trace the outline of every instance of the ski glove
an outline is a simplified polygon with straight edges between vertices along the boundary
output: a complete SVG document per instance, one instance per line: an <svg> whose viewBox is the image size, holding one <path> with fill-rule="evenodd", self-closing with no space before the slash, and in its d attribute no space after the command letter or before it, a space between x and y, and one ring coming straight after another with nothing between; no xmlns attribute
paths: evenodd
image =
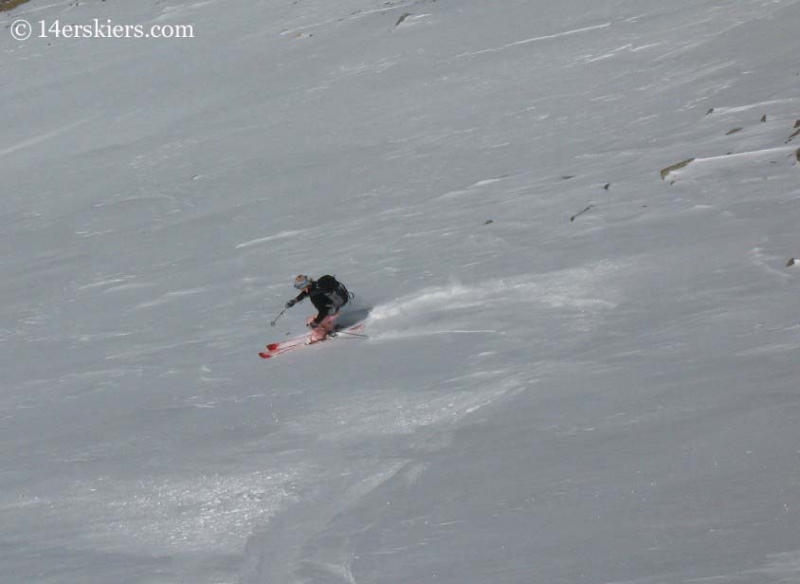
<svg viewBox="0 0 800 584"><path fill-rule="evenodd" d="M296 303L297 301L294 299L292 299L287 302L286 302L285 306L287 309L293 307Z"/></svg>

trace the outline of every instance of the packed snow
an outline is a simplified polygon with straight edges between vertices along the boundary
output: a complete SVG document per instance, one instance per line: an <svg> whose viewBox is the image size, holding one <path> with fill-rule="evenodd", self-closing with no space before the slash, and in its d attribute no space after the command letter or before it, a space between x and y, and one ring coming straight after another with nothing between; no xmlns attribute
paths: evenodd
<svg viewBox="0 0 800 584"><path fill-rule="evenodd" d="M0 582L12 584L421 584L800 583L800 318L797 223L800 219L800 0L512 0L140 0L32 0L0 15L1 177L0 254ZM363 338L345 335L263 361L263 345L300 335L313 308L305 301L269 325L292 296L293 276L335 274L356 296L348 311L369 310ZM118 25L192 33L184 38L95 38L62 34L72 26Z"/></svg>

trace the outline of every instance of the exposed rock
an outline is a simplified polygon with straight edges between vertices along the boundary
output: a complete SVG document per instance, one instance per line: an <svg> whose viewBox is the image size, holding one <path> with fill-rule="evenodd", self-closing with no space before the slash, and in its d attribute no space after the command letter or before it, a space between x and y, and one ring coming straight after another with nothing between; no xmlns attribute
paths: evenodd
<svg viewBox="0 0 800 584"><path fill-rule="evenodd" d="M593 205L588 205L587 207L578 213L574 215L569 219L572 223L576 218L585 213L589 210L595 206Z"/></svg>
<svg viewBox="0 0 800 584"><path fill-rule="evenodd" d="M682 168L686 166L695 160L695 158L690 158L685 160L678 163L672 165L661 170L660 174L663 181L669 173Z"/></svg>

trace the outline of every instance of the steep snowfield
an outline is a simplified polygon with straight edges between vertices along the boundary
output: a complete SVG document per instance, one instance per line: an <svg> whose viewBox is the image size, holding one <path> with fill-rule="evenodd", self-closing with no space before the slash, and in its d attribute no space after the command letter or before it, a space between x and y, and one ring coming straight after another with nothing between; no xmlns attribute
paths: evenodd
<svg viewBox="0 0 800 584"><path fill-rule="evenodd" d="M634 0L398 1L369 0L111 1L35 0L0 16L1 177L0 254L0 583L346 583L780 583L800 579L799 272L786 261L800 254L797 120L800 116L800 0ZM346 337L264 361L256 356L264 344L301 332L310 307L302 304L268 326L292 294L293 275L335 273L357 294L357 307L372 307L364 339ZM193 39L11 38L12 22L53 24L192 25Z"/></svg>

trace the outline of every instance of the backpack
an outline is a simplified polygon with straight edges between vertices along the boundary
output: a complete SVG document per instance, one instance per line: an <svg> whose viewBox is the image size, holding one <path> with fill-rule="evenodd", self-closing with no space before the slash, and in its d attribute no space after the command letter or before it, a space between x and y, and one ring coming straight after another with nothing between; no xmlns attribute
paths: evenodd
<svg viewBox="0 0 800 584"><path fill-rule="evenodd" d="M326 275L317 280L317 286L331 301L334 307L337 311L348 302L351 296L346 287L342 283L337 281L334 276Z"/></svg>

